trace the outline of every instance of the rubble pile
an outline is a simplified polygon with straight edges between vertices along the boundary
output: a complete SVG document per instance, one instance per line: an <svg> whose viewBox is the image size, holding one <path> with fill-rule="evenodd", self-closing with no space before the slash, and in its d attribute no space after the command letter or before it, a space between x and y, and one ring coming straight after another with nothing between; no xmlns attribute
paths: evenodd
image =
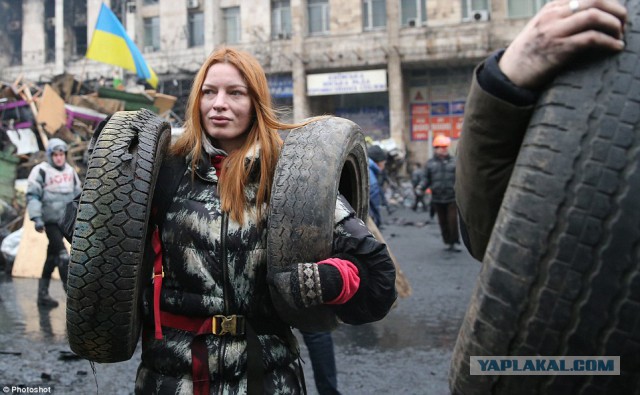
<svg viewBox="0 0 640 395"><path fill-rule="evenodd" d="M168 120L173 125L179 124L182 120L171 111L177 98L151 90L145 90L141 85L130 85L126 88L121 84L115 87L106 86L106 81L98 81L94 85L98 88L94 89L68 73L54 77L49 83L38 84L19 78L11 83L0 81L0 242L10 233L15 231L21 227L25 208L24 193L26 189L26 179L32 168L46 158L45 151L49 138L60 138L68 144L67 160L77 171L83 181L87 165L87 149L95 128L106 117L118 111L130 111L145 108ZM0 270L4 263L4 258L0 255Z"/></svg>

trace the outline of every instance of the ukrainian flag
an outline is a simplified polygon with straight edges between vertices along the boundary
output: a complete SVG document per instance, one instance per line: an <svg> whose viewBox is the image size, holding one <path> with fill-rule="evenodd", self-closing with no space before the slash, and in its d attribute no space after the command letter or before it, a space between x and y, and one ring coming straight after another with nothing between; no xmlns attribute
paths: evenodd
<svg viewBox="0 0 640 395"><path fill-rule="evenodd" d="M154 71L148 66L141 53L135 44L128 36L123 26L112 11L103 3L102 3L94 33L86 54L87 58L101 62L118 66L137 73L138 76L147 80L150 85L156 88L158 83L158 78Z"/></svg>

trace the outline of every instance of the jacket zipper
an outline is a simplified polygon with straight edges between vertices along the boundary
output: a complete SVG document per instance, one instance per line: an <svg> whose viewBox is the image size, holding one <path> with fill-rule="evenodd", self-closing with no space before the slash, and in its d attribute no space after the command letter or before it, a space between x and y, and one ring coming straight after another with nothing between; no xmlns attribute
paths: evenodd
<svg viewBox="0 0 640 395"><path fill-rule="evenodd" d="M222 275L224 310L224 315L228 315L230 310L229 305L229 300L230 294L228 288L228 280L227 253L226 238L228 230L228 214L223 211L222 216L221 233L220 237L221 243L221 253ZM224 354L226 353L226 336L221 336L221 349L218 355L218 373L222 378L223 371ZM223 395L224 388L222 382L219 388L219 394Z"/></svg>

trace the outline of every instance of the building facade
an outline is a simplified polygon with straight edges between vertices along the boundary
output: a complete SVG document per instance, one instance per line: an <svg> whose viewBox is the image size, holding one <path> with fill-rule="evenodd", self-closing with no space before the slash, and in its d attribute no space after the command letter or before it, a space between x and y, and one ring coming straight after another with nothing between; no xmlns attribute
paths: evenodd
<svg viewBox="0 0 640 395"><path fill-rule="evenodd" d="M474 66L492 52L507 45L546 0L112 0L107 2L160 78L159 91L184 98L188 93L192 76L215 46L223 44L239 47L255 55L267 72L274 102L285 111L288 120L299 120L312 115L333 114L354 120L373 140L386 140L406 150L410 160L424 162L431 154L429 142L435 134L448 134L455 140L459 137L466 96ZM70 73L81 79L92 80L112 76L115 67L84 59L84 54L90 41L102 0L0 0L0 27L5 33L0 39L0 79L10 82L20 77L37 82L47 81L57 74Z"/></svg>

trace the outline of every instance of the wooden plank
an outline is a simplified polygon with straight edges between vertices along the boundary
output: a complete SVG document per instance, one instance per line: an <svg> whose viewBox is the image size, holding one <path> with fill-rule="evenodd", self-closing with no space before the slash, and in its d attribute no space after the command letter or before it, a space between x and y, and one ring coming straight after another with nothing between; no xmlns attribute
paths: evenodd
<svg viewBox="0 0 640 395"><path fill-rule="evenodd" d="M34 222L29 219L26 209L23 224L24 229L12 271L12 277L40 278L45 260L48 243L47 237L45 233L40 233L36 231ZM51 278L60 279L57 268ZM63 241L68 251L70 251L70 244L65 240Z"/></svg>
<svg viewBox="0 0 640 395"><path fill-rule="evenodd" d="M177 96L168 95L160 93L155 93L154 106L158 108L158 114L162 115L172 109L177 99Z"/></svg>
<svg viewBox="0 0 640 395"><path fill-rule="evenodd" d="M38 124L43 126L43 127L50 135L54 135L62 126L66 124L67 116L65 109L65 102L49 84L46 84L42 95L37 101L38 107L38 112L36 118Z"/></svg>
<svg viewBox="0 0 640 395"><path fill-rule="evenodd" d="M115 99L101 98L97 96L86 95L80 96L75 95L70 97L67 103L73 105L92 109L99 112L106 114L112 114L118 111L124 110L124 101Z"/></svg>
<svg viewBox="0 0 640 395"><path fill-rule="evenodd" d="M29 105L31 109L34 119L37 119L38 111L30 90L27 85L23 85L19 93L22 97ZM36 120L35 124L42 143L45 149L48 145L48 137L41 126Z"/></svg>

